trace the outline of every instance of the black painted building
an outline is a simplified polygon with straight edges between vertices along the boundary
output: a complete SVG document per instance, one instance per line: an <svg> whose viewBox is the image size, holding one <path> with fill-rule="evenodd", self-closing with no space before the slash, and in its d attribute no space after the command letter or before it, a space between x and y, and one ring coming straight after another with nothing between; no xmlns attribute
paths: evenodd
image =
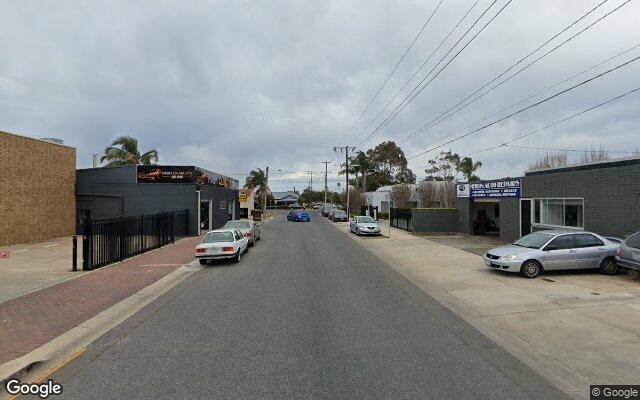
<svg viewBox="0 0 640 400"><path fill-rule="evenodd" d="M239 218L240 214L237 180L193 166L125 166L127 167L78 169L76 173L76 186L77 218L78 223L83 217L102 218L137 215L184 210L189 211L189 235L197 235L201 231L219 228L231 219Z"/></svg>
<svg viewBox="0 0 640 400"><path fill-rule="evenodd" d="M458 211L457 228L451 230L469 234L493 234L505 241L511 241L534 231L546 229L570 229L591 231L608 236L624 237L640 230L640 158L632 158L597 162L528 172L522 177L472 183L459 183L456 207Z"/></svg>

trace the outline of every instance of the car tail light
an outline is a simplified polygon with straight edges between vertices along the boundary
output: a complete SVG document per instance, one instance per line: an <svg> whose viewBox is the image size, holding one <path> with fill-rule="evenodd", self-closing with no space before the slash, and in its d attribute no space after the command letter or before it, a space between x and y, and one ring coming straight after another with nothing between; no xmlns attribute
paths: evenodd
<svg viewBox="0 0 640 400"><path fill-rule="evenodd" d="M248 232L244 235L247 237L252 237L252 233L250 232Z"/></svg>
<svg viewBox="0 0 640 400"><path fill-rule="evenodd" d="M196 253L204 253L206 249L204 248L196 248L195 251L196 249Z"/></svg>
<svg viewBox="0 0 640 400"><path fill-rule="evenodd" d="M616 256L618 257L622 257L622 251L619 247L616 251Z"/></svg>
<svg viewBox="0 0 640 400"><path fill-rule="evenodd" d="M234 248L232 247L223 247L222 250L224 252L233 252L234 250Z"/></svg>

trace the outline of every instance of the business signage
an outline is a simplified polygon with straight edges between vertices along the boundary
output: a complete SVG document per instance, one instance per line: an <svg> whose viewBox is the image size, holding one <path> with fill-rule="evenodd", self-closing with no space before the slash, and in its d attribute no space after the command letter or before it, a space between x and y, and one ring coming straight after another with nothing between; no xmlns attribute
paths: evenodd
<svg viewBox="0 0 640 400"><path fill-rule="evenodd" d="M243 191L240 191L238 195L239 195L239 201L243 203L247 201L247 193Z"/></svg>
<svg viewBox="0 0 640 400"><path fill-rule="evenodd" d="M518 179L503 179L505 180L488 181L473 183L468 183L469 187L469 197L474 198L497 198L504 197L521 198L521 181Z"/></svg>
<svg viewBox="0 0 640 400"><path fill-rule="evenodd" d="M195 168L186 166L168 166L146 165L139 165L137 168L137 183L195 183Z"/></svg>
<svg viewBox="0 0 640 400"><path fill-rule="evenodd" d="M456 191L457 190L456 194L457 198L469 198L470 196L470 188L468 183L460 183L456 185L457 187Z"/></svg>

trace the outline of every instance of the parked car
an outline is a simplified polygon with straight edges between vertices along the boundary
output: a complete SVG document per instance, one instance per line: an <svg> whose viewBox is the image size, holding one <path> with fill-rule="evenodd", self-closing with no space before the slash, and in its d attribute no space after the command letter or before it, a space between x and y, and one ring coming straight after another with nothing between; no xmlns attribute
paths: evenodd
<svg viewBox="0 0 640 400"><path fill-rule="evenodd" d="M516 272L527 278L535 278L544 271L559 270L597 268L604 274L615 274L619 270L615 257L618 245L595 233L563 230L539 231L525 236L511 245L491 249L483 256L485 263L488 267L508 272Z"/></svg>
<svg viewBox="0 0 640 400"><path fill-rule="evenodd" d="M359 235L381 235L381 229L379 223L373 218L369 216L355 216L350 222L350 231Z"/></svg>
<svg viewBox="0 0 640 400"><path fill-rule="evenodd" d="M330 210L336 207L334 206L326 205L322 207L321 212L322 216L327 217L328 217Z"/></svg>
<svg viewBox="0 0 640 400"><path fill-rule="evenodd" d="M261 235L260 224L254 221L242 219L243 220L236 220L228 221L223 227L223 229L239 229L248 240L250 246L254 246L259 239L260 241Z"/></svg>
<svg viewBox="0 0 640 400"><path fill-rule="evenodd" d="M332 213L330 213L330 219L334 222L347 222L348 220L348 216L346 212L342 210L338 209L334 209Z"/></svg>
<svg viewBox="0 0 640 400"><path fill-rule="evenodd" d="M202 241L195 249L195 256L199 261L202 266L211 260L233 258L235 262L240 262L241 254L248 251L249 245L248 239L244 236L240 230L234 229L221 229L208 232L204 237Z"/></svg>
<svg viewBox="0 0 640 400"><path fill-rule="evenodd" d="M629 237L620 244L616 254L616 260L619 266L630 269L637 274L640 273L640 232L637 232Z"/></svg>
<svg viewBox="0 0 640 400"><path fill-rule="evenodd" d="M300 205L301 204L296 203L294 203L289 206L291 208L289 209L296 210L304 208Z"/></svg>

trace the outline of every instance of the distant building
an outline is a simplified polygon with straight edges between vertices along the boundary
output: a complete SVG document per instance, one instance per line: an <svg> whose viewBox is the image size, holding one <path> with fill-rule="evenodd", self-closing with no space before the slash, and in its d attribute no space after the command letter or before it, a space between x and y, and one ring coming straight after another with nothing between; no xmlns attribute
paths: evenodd
<svg viewBox="0 0 640 400"><path fill-rule="evenodd" d="M390 185L378 188L376 191L364 193L366 205L374 206L378 207L379 212L388 214L390 205L393 206L390 194L394 186L399 186L397 185ZM442 200L435 198L428 203L430 204L422 204L419 193L417 192L418 184L409 184L411 191L411 196L409 204L409 208L413 208L417 207L424 208L437 208L442 207ZM436 190L440 190L444 182L433 181Z"/></svg>
<svg viewBox="0 0 640 400"><path fill-rule="evenodd" d="M284 192L271 192L275 202L275 206L288 206L292 204L298 204L300 195L294 191L286 191Z"/></svg>
<svg viewBox="0 0 640 400"><path fill-rule="evenodd" d="M239 189L240 213L240 218L246 219L251 217L254 211L255 193L253 189Z"/></svg>

